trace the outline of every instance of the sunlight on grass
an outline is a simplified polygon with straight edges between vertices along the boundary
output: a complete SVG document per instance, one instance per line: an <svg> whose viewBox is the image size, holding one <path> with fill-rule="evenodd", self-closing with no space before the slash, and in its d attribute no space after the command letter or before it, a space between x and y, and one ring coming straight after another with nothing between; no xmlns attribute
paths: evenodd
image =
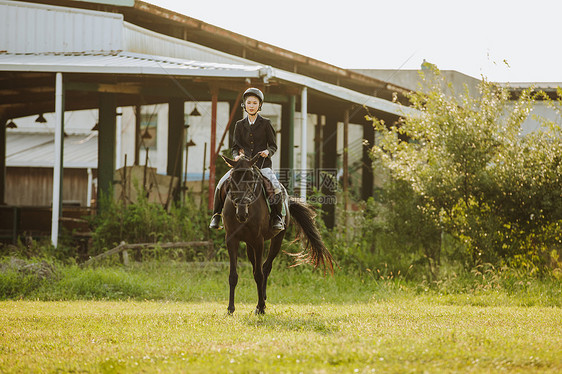
<svg viewBox="0 0 562 374"><path fill-rule="evenodd" d="M240 303L234 316L226 316L224 303L206 302L79 301L61 302L7 301L0 303L0 372L76 371L97 372L279 372L424 372L456 371L559 372L562 368L562 325L562 309L546 307L491 307L435 305L417 298L393 301L358 303L351 305L327 303L314 305L298 304L270 304L266 315L262 317L253 315L253 304Z"/></svg>

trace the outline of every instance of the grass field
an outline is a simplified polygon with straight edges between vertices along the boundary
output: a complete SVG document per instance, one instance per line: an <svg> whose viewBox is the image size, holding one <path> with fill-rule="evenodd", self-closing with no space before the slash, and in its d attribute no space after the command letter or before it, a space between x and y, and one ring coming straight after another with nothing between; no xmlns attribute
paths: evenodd
<svg viewBox="0 0 562 374"><path fill-rule="evenodd" d="M221 268L201 269L146 264L138 268L102 268L81 270L75 267L61 268L55 280L34 283L19 295L0 301L0 372L137 372L256 373L262 372L315 373L494 372L562 372L562 315L560 282L534 282L495 279L491 275L455 292L453 285L429 288L425 285L340 272L332 278L304 269L275 269L272 277L266 316L254 316L256 296L250 268L242 267L237 296L237 310L233 316L226 315L227 271ZM6 285L14 276L7 274L3 280Z"/></svg>
<svg viewBox="0 0 562 374"><path fill-rule="evenodd" d="M202 302L129 302L85 301L55 302L9 301L0 303L0 372L182 372L218 373L299 372L396 372L560 372L562 368L562 313L560 309L547 307L489 307L437 305L414 299L396 301L344 304L272 304L264 317L251 314L254 304L239 304L239 311L232 316L226 315L224 303Z"/></svg>

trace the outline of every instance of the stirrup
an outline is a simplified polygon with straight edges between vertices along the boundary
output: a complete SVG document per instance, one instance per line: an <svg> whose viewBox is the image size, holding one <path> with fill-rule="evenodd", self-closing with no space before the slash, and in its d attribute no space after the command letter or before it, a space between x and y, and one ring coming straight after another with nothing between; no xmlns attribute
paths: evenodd
<svg viewBox="0 0 562 374"><path fill-rule="evenodd" d="M209 228L214 229L220 229L222 228L221 223L221 219L222 215L219 213L215 213L212 218L210 223Z"/></svg>
<svg viewBox="0 0 562 374"><path fill-rule="evenodd" d="M274 218L272 225L272 229L277 230L284 230L285 228L284 221L282 217L278 215Z"/></svg>

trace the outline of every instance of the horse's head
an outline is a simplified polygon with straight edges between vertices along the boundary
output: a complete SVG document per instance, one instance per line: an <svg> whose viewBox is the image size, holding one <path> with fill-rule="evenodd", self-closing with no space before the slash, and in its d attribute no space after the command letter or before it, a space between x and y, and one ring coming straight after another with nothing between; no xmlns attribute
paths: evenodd
<svg viewBox="0 0 562 374"><path fill-rule="evenodd" d="M250 159L242 157L236 161L222 156L225 162L232 168L229 194L234 205L237 219L240 223L247 222L249 215L249 206L259 198L260 194L260 184L261 180L257 170L253 167L260 157L259 154Z"/></svg>

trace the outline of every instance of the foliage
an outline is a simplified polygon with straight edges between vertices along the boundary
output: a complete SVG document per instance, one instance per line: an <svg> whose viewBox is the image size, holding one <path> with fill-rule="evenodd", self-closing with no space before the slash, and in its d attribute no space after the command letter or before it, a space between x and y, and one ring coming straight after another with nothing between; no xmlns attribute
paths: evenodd
<svg viewBox="0 0 562 374"><path fill-rule="evenodd" d="M206 215L202 213L189 196L183 204L173 204L167 212L161 204L149 202L143 194L139 193L138 201L134 204L125 205L112 199L103 199L100 212L94 219L93 245L95 252L99 253L116 246L122 241L129 243L148 243L204 240L208 233L206 227Z"/></svg>
<svg viewBox="0 0 562 374"><path fill-rule="evenodd" d="M424 249L427 258L439 265L440 250L436 246L440 231L456 240L466 255L459 255L469 268L485 263L514 265L536 271L558 266L562 247L562 134L559 124L541 119L541 129L527 135L521 135L521 125L529 116L537 99L542 99L557 110L562 102L552 103L544 93L525 89L516 100L510 101L509 88L484 80L480 83L480 97L471 97L467 92L457 93L434 68L430 73L423 76L426 87L410 95L410 99L418 113L407 116L397 124L390 124L374 119L374 126L380 134L380 142L372 148L376 164L385 168L390 176L386 191L386 207L390 213L386 218L397 237L414 244L413 250Z"/></svg>
<svg viewBox="0 0 562 374"><path fill-rule="evenodd" d="M39 288L45 285L51 280L56 279L57 274L53 265L43 260L26 261L13 257L0 262L0 298L4 299L9 298L13 299L34 293Z"/></svg>
<svg viewBox="0 0 562 374"><path fill-rule="evenodd" d="M269 281L268 296L269 303L320 304L325 302L347 304L387 300L422 298L432 302L447 305L528 306L551 306L562 307L562 272L546 277L529 276L525 271L506 268L496 268L489 264L480 265L470 271L445 267L439 280L413 279L409 274L417 269L396 270L386 265L360 270L347 267L338 269L333 276L326 276L310 267L290 267L289 259L275 262ZM9 258L0 261L0 300L144 300L191 301L223 302L225 310L228 297L228 264L219 262L199 263L166 260L137 263L131 266L107 266L82 268L76 265L47 264L42 260L20 260ZM256 292L251 265L246 261L239 264L240 277L236 295L238 303L256 303Z"/></svg>

